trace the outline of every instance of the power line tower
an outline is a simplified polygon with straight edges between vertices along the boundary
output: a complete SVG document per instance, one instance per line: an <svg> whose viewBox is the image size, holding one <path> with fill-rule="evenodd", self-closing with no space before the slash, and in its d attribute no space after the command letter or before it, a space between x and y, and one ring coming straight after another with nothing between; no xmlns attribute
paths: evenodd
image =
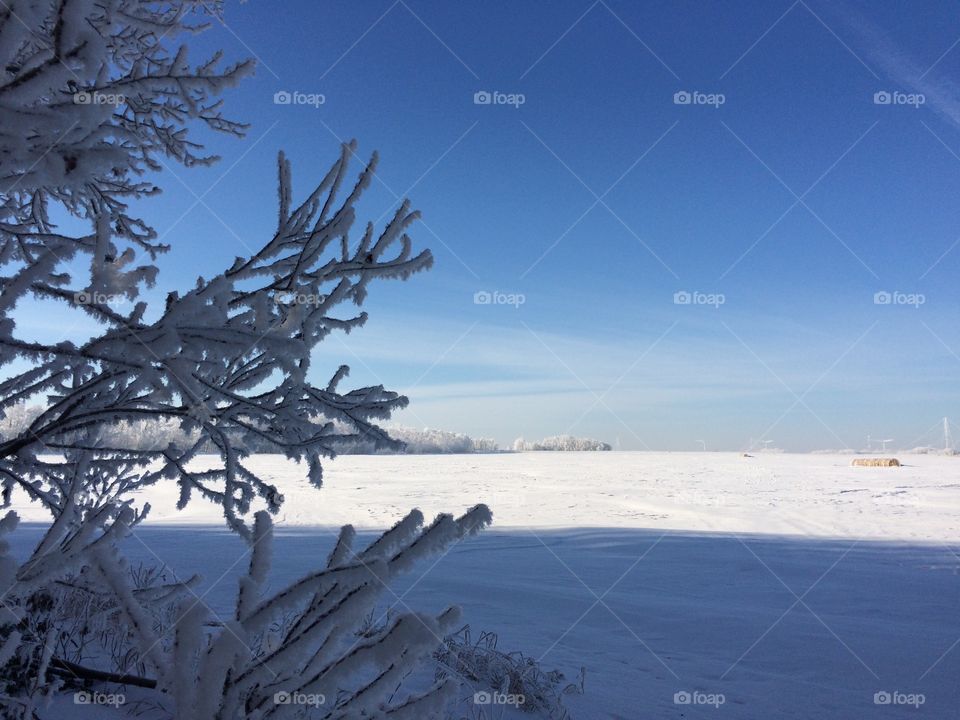
<svg viewBox="0 0 960 720"><path fill-rule="evenodd" d="M943 417L944 441L944 450L948 452L952 450L952 441L949 421L947 417Z"/></svg>

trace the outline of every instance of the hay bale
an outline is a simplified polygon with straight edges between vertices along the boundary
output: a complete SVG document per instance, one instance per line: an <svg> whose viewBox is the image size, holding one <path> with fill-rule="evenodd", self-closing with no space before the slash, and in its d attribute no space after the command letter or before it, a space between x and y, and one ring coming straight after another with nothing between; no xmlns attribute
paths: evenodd
<svg viewBox="0 0 960 720"><path fill-rule="evenodd" d="M853 466L868 467L900 467L901 464L897 458L855 458L851 464Z"/></svg>

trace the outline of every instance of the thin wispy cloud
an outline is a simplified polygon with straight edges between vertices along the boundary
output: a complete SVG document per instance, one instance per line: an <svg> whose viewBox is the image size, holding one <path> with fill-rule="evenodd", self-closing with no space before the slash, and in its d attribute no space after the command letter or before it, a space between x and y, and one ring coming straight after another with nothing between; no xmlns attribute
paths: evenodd
<svg viewBox="0 0 960 720"><path fill-rule="evenodd" d="M877 88L877 90L897 90L910 93L919 93L924 96L926 105L953 124L960 126L960 84L949 75L945 62L953 51L960 53L960 44L956 43L929 57L920 57L907 50L893 35L848 5L838 4L830 7L852 35L852 43L863 55L867 62L877 70L882 77L888 78L895 87L887 88Z"/></svg>

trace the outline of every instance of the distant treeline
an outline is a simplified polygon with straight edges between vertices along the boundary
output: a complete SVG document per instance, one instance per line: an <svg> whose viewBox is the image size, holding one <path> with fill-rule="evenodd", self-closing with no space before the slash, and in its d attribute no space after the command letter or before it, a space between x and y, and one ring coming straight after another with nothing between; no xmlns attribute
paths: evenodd
<svg viewBox="0 0 960 720"><path fill-rule="evenodd" d="M612 449L609 444L595 439L575 437L568 435L562 435L548 437L536 442L528 442L521 437L514 441L513 450L517 452L532 451L608 451Z"/></svg>
<svg viewBox="0 0 960 720"><path fill-rule="evenodd" d="M473 438L466 434L427 428L422 429L400 426L391 426L385 428L391 438L404 444L403 450L377 449L373 439L357 438L355 431L349 438L339 439L331 443L339 454L449 454L494 453L502 451L495 440L487 438ZM198 433L185 430L180 419L165 419L121 420L109 426L101 432L102 446L106 448L141 450L162 450L173 444L184 448L196 441ZM511 447L514 452L537 451L587 451L610 450L609 444L593 439L562 435L531 442L518 438ZM42 412L43 407L20 404L7 410L0 422L0 440L18 436ZM236 436L237 445L251 452L278 452L276 448L249 433L244 433L242 438ZM333 423L338 429L342 429L342 423ZM213 453L217 449L210 446L209 451Z"/></svg>

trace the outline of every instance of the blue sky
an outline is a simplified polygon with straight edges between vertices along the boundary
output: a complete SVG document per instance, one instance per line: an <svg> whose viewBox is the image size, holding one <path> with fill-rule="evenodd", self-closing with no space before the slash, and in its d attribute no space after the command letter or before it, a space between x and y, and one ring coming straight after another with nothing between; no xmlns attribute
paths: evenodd
<svg viewBox="0 0 960 720"><path fill-rule="evenodd" d="M357 138L362 155L379 149L381 169L361 208L372 220L397 207L396 196L409 196L425 217L412 236L437 256L434 269L409 281L374 287L365 330L326 342L317 355L318 382L345 360L357 385L380 381L411 396L411 408L395 418L404 424L445 428L508 441L571 432L637 449L745 449L763 439L790 450L865 446L866 436L894 438L897 447L937 441L940 417L960 418L960 311L956 280L960 255L960 7L948 2L698 2L670 1L443 2L432 0L273 3L251 0L228 6L225 20L198 41L194 57L219 46L231 57L256 56L257 74L227 96L228 113L253 124L246 140L209 139L224 161L209 170L174 168L163 177L164 195L146 202L142 211L174 247L160 263L162 292L229 263L267 238L275 222L275 156L281 148L294 160L295 187L305 193L334 158L339 139ZM320 106L273 103L279 91L323 94ZM523 95L523 105L474 103L480 91ZM677 92L722 95L722 104L676 104ZM475 304L475 292L523 296L521 304ZM38 332L63 335L63 323L34 315ZM674 294L685 291L708 304L676 304ZM890 93L893 103L876 104L877 92Z"/></svg>

